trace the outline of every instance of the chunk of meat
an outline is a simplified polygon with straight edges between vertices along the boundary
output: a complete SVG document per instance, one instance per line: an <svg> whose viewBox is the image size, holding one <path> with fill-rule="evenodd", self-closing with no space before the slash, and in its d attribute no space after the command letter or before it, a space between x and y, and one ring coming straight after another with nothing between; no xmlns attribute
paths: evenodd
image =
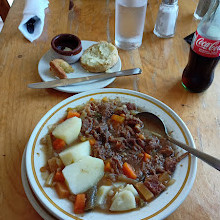
<svg viewBox="0 0 220 220"><path fill-rule="evenodd" d="M176 159L177 158L171 157L167 157L164 164L165 170L170 174L172 174L174 171L176 167L177 162Z"/></svg>
<svg viewBox="0 0 220 220"><path fill-rule="evenodd" d="M167 145L165 145L165 146L161 148L159 152L166 157L168 157L174 154L174 151L171 146Z"/></svg>
<svg viewBox="0 0 220 220"><path fill-rule="evenodd" d="M147 177L144 182L145 185L154 195L155 196L159 195L166 187L160 182L157 175L154 175Z"/></svg>

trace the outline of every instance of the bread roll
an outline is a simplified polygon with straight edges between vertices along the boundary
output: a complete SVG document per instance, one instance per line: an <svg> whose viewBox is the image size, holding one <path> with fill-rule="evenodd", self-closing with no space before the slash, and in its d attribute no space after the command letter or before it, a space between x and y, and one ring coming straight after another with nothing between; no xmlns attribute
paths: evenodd
<svg viewBox="0 0 220 220"><path fill-rule="evenodd" d="M84 52L82 56L81 57L80 61L83 68L90 72L104 72L109 69L117 63L118 59L119 58L117 49L113 44L103 41L100 42L91 46L86 50Z"/></svg>

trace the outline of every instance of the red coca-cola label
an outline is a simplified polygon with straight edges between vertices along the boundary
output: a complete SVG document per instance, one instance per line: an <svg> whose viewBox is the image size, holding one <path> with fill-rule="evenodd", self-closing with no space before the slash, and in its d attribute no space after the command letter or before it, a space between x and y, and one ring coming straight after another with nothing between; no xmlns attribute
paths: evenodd
<svg viewBox="0 0 220 220"><path fill-rule="evenodd" d="M206 38L202 36L196 31L196 32L193 39L192 44L191 46L193 51L202 56L207 57L216 57L220 56L220 40L211 40Z"/></svg>

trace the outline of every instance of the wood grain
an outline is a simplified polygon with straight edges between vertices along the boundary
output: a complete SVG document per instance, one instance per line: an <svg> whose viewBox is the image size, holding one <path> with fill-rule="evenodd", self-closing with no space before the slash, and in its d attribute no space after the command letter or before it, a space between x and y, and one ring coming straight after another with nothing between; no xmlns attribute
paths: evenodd
<svg viewBox="0 0 220 220"><path fill-rule="evenodd" d="M69 1L63 0L57 0L51 1L46 13L44 30L39 39L30 44L17 29L22 17L22 13L24 6L24 0L15 0L10 10L3 29L0 35L0 86L1 90L0 101L1 108L0 115L0 164L1 168L0 179L0 218L5 220L18 219L41 219L29 202L23 190L20 171L22 155L26 144L34 128L43 115L56 104L73 94L64 93L51 89L33 90L27 88L27 84L40 81L37 68L39 60L50 47L50 40L59 33L74 33L82 39L95 41L104 40L114 43L114 0L97 0L93 1L85 0L75 0L73 9L69 11ZM124 88L139 91L154 97L160 100L172 108L185 122L193 136L198 149L220 158L219 144L220 136L220 65L216 67L214 83L206 92L199 94L193 94L186 91L181 85L181 76L188 59L189 45L182 39L196 30L198 22L193 19L193 14L198 1L179 1L179 12L175 37L168 39L159 39L153 33L154 26L160 1L149 0L148 5L142 46L138 49L130 51L119 50L123 69L138 67L142 68L143 72L140 76L120 78L116 79L109 87ZM220 218L220 175L218 171L198 160L198 168L196 180L191 191L188 196L178 209L171 214L167 219L186 219L215 220Z"/></svg>

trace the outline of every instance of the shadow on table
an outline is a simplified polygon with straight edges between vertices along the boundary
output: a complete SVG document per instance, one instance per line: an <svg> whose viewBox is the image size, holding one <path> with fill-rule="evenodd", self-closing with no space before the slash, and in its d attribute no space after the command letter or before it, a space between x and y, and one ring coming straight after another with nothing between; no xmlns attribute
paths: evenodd
<svg viewBox="0 0 220 220"><path fill-rule="evenodd" d="M170 106L170 107L175 109L177 107L181 105L182 107L186 105L192 101L192 103L194 103L201 97L203 93L192 93L186 90L182 85L181 79L179 79L173 85L173 86L168 89L166 90L168 91L164 91L164 95L161 97L161 101L165 103Z"/></svg>

